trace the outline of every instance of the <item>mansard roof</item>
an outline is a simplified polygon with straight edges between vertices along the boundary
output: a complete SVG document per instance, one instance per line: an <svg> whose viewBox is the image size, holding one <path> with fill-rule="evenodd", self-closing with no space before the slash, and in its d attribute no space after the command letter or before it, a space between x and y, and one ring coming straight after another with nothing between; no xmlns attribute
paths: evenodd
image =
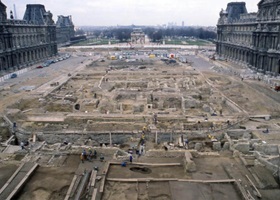
<svg viewBox="0 0 280 200"><path fill-rule="evenodd" d="M1 2L1 0L0 1L0 6L1 8L5 8L6 9L7 8L5 4Z"/></svg>
<svg viewBox="0 0 280 200"><path fill-rule="evenodd" d="M258 4L258 6L260 6L264 4L272 3L276 2L280 2L280 0L261 0Z"/></svg>

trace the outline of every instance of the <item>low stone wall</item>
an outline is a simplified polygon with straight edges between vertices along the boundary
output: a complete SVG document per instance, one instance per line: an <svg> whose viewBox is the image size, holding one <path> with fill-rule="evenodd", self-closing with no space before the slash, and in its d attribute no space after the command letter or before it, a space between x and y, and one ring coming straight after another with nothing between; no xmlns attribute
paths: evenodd
<svg viewBox="0 0 280 200"><path fill-rule="evenodd" d="M158 150L150 150L146 152L145 156L149 157L160 158L164 158L162 157L169 158L182 157L183 159L185 152L185 150L172 150L168 151Z"/></svg>
<svg viewBox="0 0 280 200"><path fill-rule="evenodd" d="M248 138L248 134L249 134L251 133L247 130L239 129L232 129L234 130L229 130L227 131L227 135L232 139L237 139L235 140L241 139L245 137Z"/></svg>
<svg viewBox="0 0 280 200"><path fill-rule="evenodd" d="M279 150L278 150L280 147L280 145L276 144L259 144L255 143L253 146L254 150L265 154L268 155L279 155Z"/></svg>
<svg viewBox="0 0 280 200"><path fill-rule="evenodd" d="M277 165L275 165L272 163L268 161L269 160L263 157L262 156L260 152L256 152L255 150L254 154L256 158L261 164L265 165L265 167L273 173L275 173L278 169Z"/></svg>
<svg viewBox="0 0 280 200"><path fill-rule="evenodd" d="M72 132L74 133L46 133L38 132L36 133L38 141L45 141L50 144L61 143L65 141L75 144L79 141L83 143L86 141L90 141L94 143L95 145L99 145L104 143L106 144L110 144L110 133L84 133L86 134ZM138 138L142 137L140 133L111 133L111 136L112 144L123 144L127 142L131 137ZM32 136L31 133L21 133L17 132L16 135L19 139L20 140L27 140Z"/></svg>
<svg viewBox="0 0 280 200"><path fill-rule="evenodd" d="M39 141L45 141L50 144L58 143L62 143L66 140L71 143L75 143L80 140L84 141L89 140L94 141L97 145L105 143L106 144L110 144L110 132L92 132L86 131L88 132L76 131L62 131L50 132L52 131L44 132L26 132L23 130L16 132L16 136L21 140L27 140L32 137L32 134L35 133ZM166 132L158 132L157 139L158 143L170 142L171 141L175 142L177 138L183 135L183 138L188 138L188 140L195 139L204 139L208 136L206 134L198 132L187 133L175 132L173 133L168 131ZM142 131L138 131L126 132L117 131L115 132L111 132L111 136L112 144L124 144L132 138L141 138ZM153 131L152 133L147 133L145 137L148 141L154 142L156 135Z"/></svg>
<svg viewBox="0 0 280 200"><path fill-rule="evenodd" d="M183 161L184 169L187 172L195 172L196 170L196 165L193 160L192 154L188 151L186 151L184 155Z"/></svg>

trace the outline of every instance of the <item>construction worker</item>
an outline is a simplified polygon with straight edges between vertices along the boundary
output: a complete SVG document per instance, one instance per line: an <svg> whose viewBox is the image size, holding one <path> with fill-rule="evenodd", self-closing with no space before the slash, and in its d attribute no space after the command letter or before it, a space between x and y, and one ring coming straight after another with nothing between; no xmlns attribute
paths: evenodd
<svg viewBox="0 0 280 200"><path fill-rule="evenodd" d="M24 144L23 140L22 142L21 140L20 145L22 150L25 149Z"/></svg>
<svg viewBox="0 0 280 200"><path fill-rule="evenodd" d="M82 162L83 164L84 162L84 157L83 153L81 153L80 158Z"/></svg>
<svg viewBox="0 0 280 200"><path fill-rule="evenodd" d="M81 154L81 160L84 164L84 160L86 159L86 150L84 149Z"/></svg>
<svg viewBox="0 0 280 200"><path fill-rule="evenodd" d="M100 161L103 162L105 158L104 157L102 153L100 156Z"/></svg>
<svg viewBox="0 0 280 200"><path fill-rule="evenodd" d="M91 161L93 156L93 153L91 148L88 149L89 152L87 158L90 162Z"/></svg>
<svg viewBox="0 0 280 200"><path fill-rule="evenodd" d="M129 156L130 163L132 163L133 159L133 157L131 153Z"/></svg>
<svg viewBox="0 0 280 200"><path fill-rule="evenodd" d="M96 158L97 156L97 152L94 148L93 154L93 158Z"/></svg>

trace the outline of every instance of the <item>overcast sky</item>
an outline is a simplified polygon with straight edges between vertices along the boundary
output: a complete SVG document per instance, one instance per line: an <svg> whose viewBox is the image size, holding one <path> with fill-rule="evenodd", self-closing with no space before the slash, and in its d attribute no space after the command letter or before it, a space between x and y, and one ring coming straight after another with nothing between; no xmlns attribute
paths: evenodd
<svg viewBox="0 0 280 200"><path fill-rule="evenodd" d="M56 22L58 15L71 15L75 26L92 25L90 26L131 25L159 25L166 24L169 22L175 22L179 25L181 25L183 20L186 26L191 25L215 26L217 22L221 8L225 9L229 1L223 0L1 0L7 7L7 12L13 9L13 4L16 5L17 18L22 19L26 8L26 4L41 4L45 5L46 10L50 10L53 14L53 18ZM246 5L248 12L257 12L257 5L260 0L246 0Z"/></svg>

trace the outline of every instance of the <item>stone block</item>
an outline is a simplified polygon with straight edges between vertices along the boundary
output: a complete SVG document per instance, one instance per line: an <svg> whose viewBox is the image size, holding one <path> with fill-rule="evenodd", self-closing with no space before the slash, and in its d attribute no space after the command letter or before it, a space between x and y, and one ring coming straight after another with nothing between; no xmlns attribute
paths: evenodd
<svg viewBox="0 0 280 200"><path fill-rule="evenodd" d="M222 150L229 150L230 146L229 142L225 142L223 146Z"/></svg>
<svg viewBox="0 0 280 200"><path fill-rule="evenodd" d="M192 154L189 152L185 152L184 163L185 171L188 172L195 172L196 170L196 165L192 159L193 159Z"/></svg>
<svg viewBox="0 0 280 200"><path fill-rule="evenodd" d="M213 150L216 151L221 151L221 142L213 142Z"/></svg>
<svg viewBox="0 0 280 200"><path fill-rule="evenodd" d="M144 105L140 105L138 106L134 106L133 111L135 113L140 113L144 111Z"/></svg>
<svg viewBox="0 0 280 200"><path fill-rule="evenodd" d="M194 149L198 151L200 151L201 150L203 146L202 147L202 143L196 143Z"/></svg>
<svg viewBox="0 0 280 200"><path fill-rule="evenodd" d="M208 105L204 104L202 108L204 112L210 112L211 109Z"/></svg>
<svg viewBox="0 0 280 200"><path fill-rule="evenodd" d="M249 153L250 147L250 143L248 142L241 142L234 145L234 147L235 149L241 152L247 154L245 153Z"/></svg>
<svg viewBox="0 0 280 200"><path fill-rule="evenodd" d="M199 102L194 99L186 99L185 102L185 107L186 109L191 108L197 108L199 103Z"/></svg>
<svg viewBox="0 0 280 200"><path fill-rule="evenodd" d="M238 150L234 150L233 153L233 157L239 157L240 156L240 152Z"/></svg>
<svg viewBox="0 0 280 200"><path fill-rule="evenodd" d="M193 161L186 164L186 171L189 172L196 172L196 165Z"/></svg>
<svg viewBox="0 0 280 200"><path fill-rule="evenodd" d="M251 139L252 135L250 133L246 132L242 135L244 136L241 138L246 140L247 139Z"/></svg>
<svg viewBox="0 0 280 200"><path fill-rule="evenodd" d="M253 146L254 150L260 152L264 153L268 155L277 155L279 154L278 149L278 145L276 144L260 144L257 143L253 144Z"/></svg>
<svg viewBox="0 0 280 200"><path fill-rule="evenodd" d="M257 144L261 143L261 140L260 139L253 139L249 141L251 146L255 145L253 144Z"/></svg>

